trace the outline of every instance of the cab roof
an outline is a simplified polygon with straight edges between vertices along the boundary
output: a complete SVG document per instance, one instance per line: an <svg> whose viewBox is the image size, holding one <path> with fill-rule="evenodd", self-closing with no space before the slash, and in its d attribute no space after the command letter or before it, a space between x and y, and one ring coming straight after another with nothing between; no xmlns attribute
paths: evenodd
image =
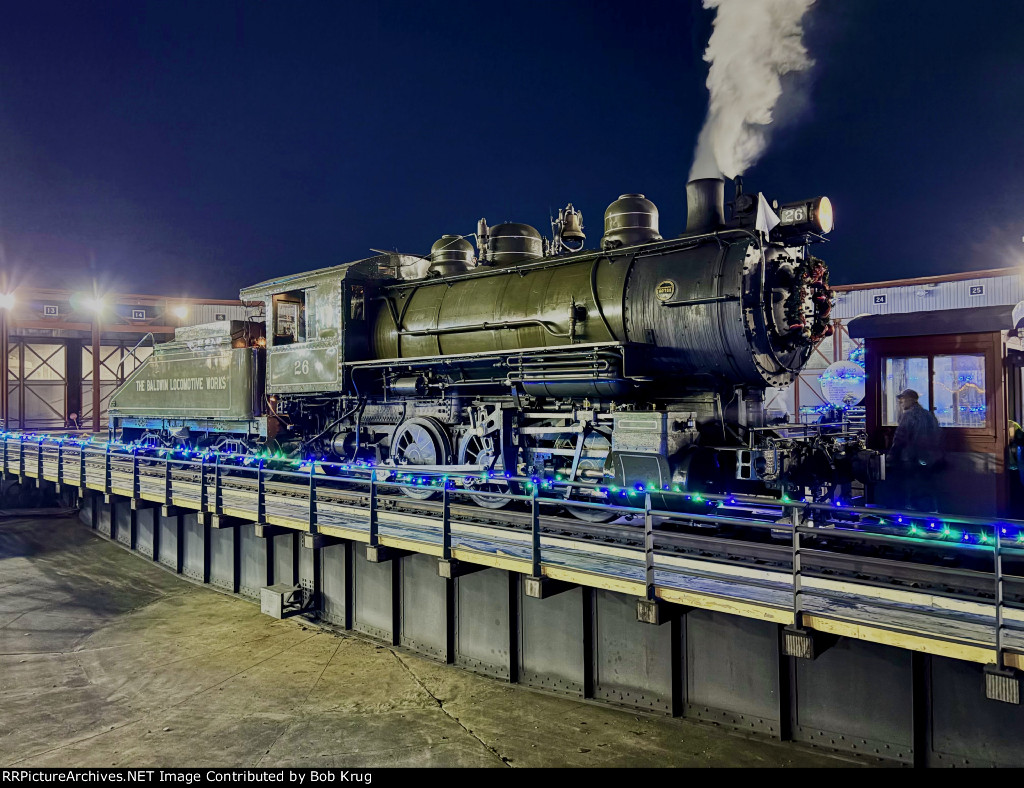
<svg viewBox="0 0 1024 788"><path fill-rule="evenodd" d="M391 262L391 256L386 254L376 256L325 268L275 278L244 288L240 292L240 299L244 301L258 300L277 294L313 287L326 282L341 281L348 279L355 279L359 281L393 279L393 275L389 273Z"/></svg>

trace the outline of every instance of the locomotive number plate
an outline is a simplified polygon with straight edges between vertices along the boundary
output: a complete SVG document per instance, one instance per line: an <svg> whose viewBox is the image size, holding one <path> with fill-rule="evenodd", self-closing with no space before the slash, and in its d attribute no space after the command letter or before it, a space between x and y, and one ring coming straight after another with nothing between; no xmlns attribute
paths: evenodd
<svg viewBox="0 0 1024 788"><path fill-rule="evenodd" d="M284 387L332 384L338 381L338 360L337 347L326 347L312 348L299 345L274 348L269 356L269 385L277 389Z"/></svg>
<svg viewBox="0 0 1024 788"><path fill-rule="evenodd" d="M676 285L674 281L670 280L665 280L657 284L655 291L656 298L660 301L668 301L675 295L676 289Z"/></svg>

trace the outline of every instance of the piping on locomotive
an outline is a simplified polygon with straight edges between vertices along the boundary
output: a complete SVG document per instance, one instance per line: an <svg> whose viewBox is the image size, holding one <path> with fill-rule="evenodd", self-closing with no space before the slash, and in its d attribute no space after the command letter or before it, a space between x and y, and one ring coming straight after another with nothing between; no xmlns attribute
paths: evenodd
<svg viewBox="0 0 1024 788"><path fill-rule="evenodd" d="M825 197L788 204L769 215L763 197L738 190L726 221L723 180L701 179L687 184L687 232L667 240L660 235L658 208L641 194L625 194L607 208L600 248L586 251L581 214L570 205L553 221L550 241L528 224L479 222L476 234L441 237L426 258L392 253L264 282L241 290L241 300L259 308L255 319L181 328L111 398L111 430L121 440L148 446L191 446L246 453L270 447L289 456L343 462L369 462L380 468L488 473L470 493L480 506L503 506L504 475L555 475L564 480L713 492L777 492L826 498L836 485L867 475L878 458L865 450L862 436L839 432L776 429L765 423L765 391L792 383L820 340L831 333L828 269L810 250L832 227L832 207ZM597 518L596 509L569 507L579 518ZM599 501L606 493L595 490L576 493ZM430 497L432 490L406 490L408 495Z"/></svg>

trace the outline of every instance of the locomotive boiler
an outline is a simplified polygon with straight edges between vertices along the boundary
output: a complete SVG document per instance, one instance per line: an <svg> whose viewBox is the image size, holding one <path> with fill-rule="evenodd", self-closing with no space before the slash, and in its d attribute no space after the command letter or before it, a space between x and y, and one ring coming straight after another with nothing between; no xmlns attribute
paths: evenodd
<svg viewBox="0 0 1024 788"><path fill-rule="evenodd" d="M485 472L469 491L480 506L501 507L504 475L544 474L566 480L712 491L821 490L850 475L860 446L822 436L794 436L765 424L765 390L791 384L820 339L830 333L828 268L809 251L832 227L831 203L824 197L779 206L738 188L727 219L723 180L702 178L687 185L687 231L673 238L661 236L658 208L641 194L624 194L607 208L599 248L586 250L581 214L570 204L553 221L550 239L524 223L478 224L475 234L442 236L424 257L391 253L265 282L240 291L259 317L245 324L184 328L116 391L111 404L111 426L123 439L153 445L185 444L254 452L268 446L292 456L371 463L380 468ZM193 396L182 396L177 378L196 378ZM607 495L596 487L578 494L590 500ZM591 509L567 506L576 516L593 517ZM225 375L194 375L197 368L226 371ZM227 358L239 352L248 363Z"/></svg>

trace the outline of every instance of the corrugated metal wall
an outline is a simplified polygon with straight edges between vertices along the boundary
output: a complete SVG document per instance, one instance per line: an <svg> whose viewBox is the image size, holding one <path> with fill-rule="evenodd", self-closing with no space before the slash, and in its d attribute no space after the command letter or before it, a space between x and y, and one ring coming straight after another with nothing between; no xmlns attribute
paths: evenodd
<svg viewBox="0 0 1024 788"><path fill-rule="evenodd" d="M220 304L190 304L187 317L182 321L182 325L198 325L215 322L221 320L245 320L247 316L247 309L240 305L235 306Z"/></svg>
<svg viewBox="0 0 1024 788"><path fill-rule="evenodd" d="M1024 299L1024 277L1016 274L954 281L913 285L881 287L859 290L843 291L837 287L837 299L832 314L835 318L850 319L862 315L910 313L914 312L1002 305L1013 305Z"/></svg>

